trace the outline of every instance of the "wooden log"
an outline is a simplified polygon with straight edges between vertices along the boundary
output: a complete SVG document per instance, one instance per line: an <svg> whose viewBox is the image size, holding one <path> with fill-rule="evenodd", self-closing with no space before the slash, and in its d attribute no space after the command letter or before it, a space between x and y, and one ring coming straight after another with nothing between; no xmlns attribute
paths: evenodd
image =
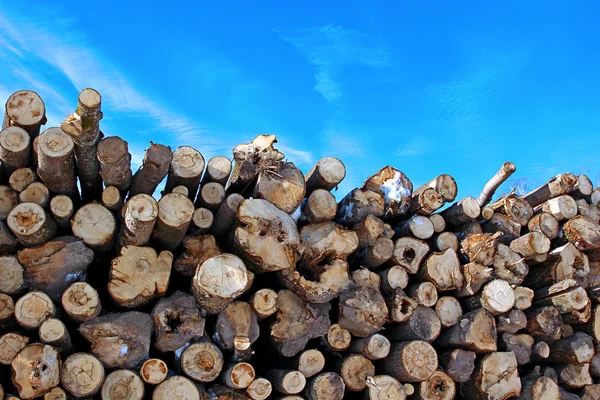
<svg viewBox="0 0 600 400"><path fill-rule="evenodd" d="M366 287L361 287L353 291L344 293L340 296L339 311L339 324L344 328L349 330L354 336L361 337L366 337L378 332L388 320L388 310L384 299L381 293Z"/></svg>
<svg viewBox="0 0 600 400"><path fill-rule="evenodd" d="M277 294L274 290L267 288L263 288L258 290L250 297L249 302L253 310L257 317L258 321L264 320L277 312L279 305L279 299Z"/></svg>
<svg viewBox="0 0 600 400"><path fill-rule="evenodd" d="M466 236L466 238L461 241L461 252L471 262L475 262L485 266L489 266L493 264L498 244L497 239L502 235L498 232L494 234L471 234Z"/></svg>
<svg viewBox="0 0 600 400"><path fill-rule="evenodd" d="M229 366L223 373L221 377L223 382L229 387L233 389L239 390L246 389L251 383L254 379L256 375L254 368L251 364L244 362L239 362Z"/></svg>
<svg viewBox="0 0 600 400"><path fill-rule="evenodd" d="M477 364L471 379L461 386L461 392L470 399L506 399L519 396L521 392L521 381L519 377L515 355L511 352L495 352L483 357Z"/></svg>
<svg viewBox="0 0 600 400"><path fill-rule="evenodd" d="M57 386L52 389L48 392L44 394L44 400L68 400L69 396L65 390L60 387Z"/></svg>
<svg viewBox="0 0 600 400"><path fill-rule="evenodd" d="M209 182L201 187L194 206L206 208L212 211L217 211L225 199L226 195L225 190L222 185L214 182Z"/></svg>
<svg viewBox="0 0 600 400"><path fill-rule="evenodd" d="M16 322L14 318L14 313L15 307L13 299L8 295L0 292L0 328L8 329Z"/></svg>
<svg viewBox="0 0 600 400"><path fill-rule="evenodd" d="M9 180L9 185L15 192L19 193L32 183L36 181L37 177L36 173L30 168L20 168L11 173Z"/></svg>
<svg viewBox="0 0 600 400"><path fill-rule="evenodd" d="M366 287L376 291L380 293L381 281L379 275L365 268L359 268L352 273L352 279L357 287Z"/></svg>
<svg viewBox="0 0 600 400"><path fill-rule="evenodd" d="M575 200L577 205L577 210L578 215L583 215L595 222L600 224L600 206L596 205L591 205L584 199Z"/></svg>
<svg viewBox="0 0 600 400"><path fill-rule="evenodd" d="M378 360L386 358L389 354L391 343L386 337L380 334L375 334L366 338L354 339L350 344L350 351L361 354L370 360Z"/></svg>
<svg viewBox="0 0 600 400"><path fill-rule="evenodd" d="M431 342L439 336L442 326L439 318L436 312L430 308L422 306L418 306L413 312L408 321L400 323L386 330L386 334L388 338L393 341L402 341L421 340L427 342Z"/></svg>
<svg viewBox="0 0 600 400"><path fill-rule="evenodd" d="M439 213L437 214L433 214L429 216L429 221L433 224L435 233L441 233L445 230L446 226L444 218Z"/></svg>
<svg viewBox="0 0 600 400"><path fill-rule="evenodd" d="M535 208L536 212L544 212L550 214L555 217L559 221L564 221L572 218L577 215L578 207L577 209L577 204L571 196L565 195L560 196L556 197L549 200Z"/></svg>
<svg viewBox="0 0 600 400"><path fill-rule="evenodd" d="M550 354L550 349L549 345L545 342L541 341L538 342L533 345L532 350L532 361L535 362L539 362L545 360Z"/></svg>
<svg viewBox="0 0 600 400"><path fill-rule="evenodd" d="M439 298L435 306L435 310L440 320L442 327L447 328L456 325L460 321L463 314L463 311L459 301L455 297L449 296L444 296Z"/></svg>
<svg viewBox="0 0 600 400"><path fill-rule="evenodd" d="M308 349L303 351L294 357L284 359L283 366L288 369L297 370L303 374L307 379L316 375L322 371L325 366L325 358L322 352L316 349Z"/></svg>
<svg viewBox="0 0 600 400"><path fill-rule="evenodd" d="M318 375L309 381L306 388L306 394L307 400L343 400L345 389L345 384L342 378L334 372L325 372Z"/></svg>
<svg viewBox="0 0 600 400"><path fill-rule="evenodd" d="M440 253L433 253L428 256L417 275L420 280L425 280L430 282L435 286L438 291L446 291L460 288L463 284L463 276L460 271L460 264L456 252L452 249L448 249Z"/></svg>
<svg viewBox="0 0 600 400"><path fill-rule="evenodd" d="M233 245L236 252L247 263L249 267L258 271L271 272L294 267L299 257L298 251L300 243L300 239L295 222L290 216L265 200L255 199L251 200L244 200L239 206L237 218L239 222L233 233Z"/></svg>
<svg viewBox="0 0 600 400"><path fill-rule="evenodd" d="M12 173L16 169L27 167L29 163L31 148L30 144L31 140L30 136L27 131L17 126L10 126L0 131L0 159L8 174Z"/></svg>
<svg viewBox="0 0 600 400"><path fill-rule="evenodd" d="M194 206L190 199L183 195L176 193L170 193L163 196L158 203L158 215L152 237L154 243L164 250L175 251L182 241L186 233L191 222L194 211Z"/></svg>
<svg viewBox="0 0 600 400"><path fill-rule="evenodd" d="M559 387L555 381L546 376L541 376L539 372L535 371L522 379L522 389L520 397L519 395L519 400L542 400L549 399L560 400L558 399L569 400L562 396L560 392Z"/></svg>
<svg viewBox="0 0 600 400"><path fill-rule="evenodd" d="M566 279L549 287L536 290L534 294L534 301L533 306L537 307L544 306L554 306L561 314L568 313L574 310L579 310L583 309L588 301L587 293L584 289L578 286L576 281L570 279Z"/></svg>
<svg viewBox="0 0 600 400"><path fill-rule="evenodd" d="M32 203L37 204L46 209L47 210L50 199L50 194L48 189L43 183L39 182L34 182L19 194L19 202L24 203Z"/></svg>
<svg viewBox="0 0 600 400"><path fill-rule="evenodd" d="M464 314L460 322L452 327L442 331L436 343L441 346L446 347L458 347L467 350L474 351L479 354L493 352L497 350L496 343L496 326L494 318L487 310L482 308L482 309L472 311Z"/></svg>
<svg viewBox="0 0 600 400"><path fill-rule="evenodd" d="M576 216L565 223L562 229L567 240L572 243L580 250L586 251L600 248L600 226L584 216Z"/></svg>
<svg viewBox="0 0 600 400"><path fill-rule="evenodd" d="M41 342L52 346L62 354L69 353L72 348L72 342L68 331L63 322L59 319L53 318L49 318L42 323L39 328L38 333Z"/></svg>
<svg viewBox="0 0 600 400"><path fill-rule="evenodd" d="M33 246L45 243L54 237L56 232L56 224L50 215L39 205L32 203L20 203L10 213L7 219L7 225L22 245Z"/></svg>
<svg viewBox="0 0 600 400"><path fill-rule="evenodd" d="M545 362L553 364L563 363L572 363L577 364L590 363L595 353L593 338L584 332L576 332L569 337L565 337L551 344L550 345L550 355L545 360Z"/></svg>
<svg viewBox="0 0 600 400"><path fill-rule="evenodd" d="M168 370L166 363L162 360L157 358L152 358L145 361L142 365L140 369L140 377L146 384L151 385L158 385L164 381L167 378Z"/></svg>
<svg viewBox="0 0 600 400"><path fill-rule="evenodd" d="M454 296L461 298L471 296L478 292L485 283L489 282L492 278L493 269L476 263L469 263L462 266L463 281L463 285L460 289L453 292Z"/></svg>
<svg viewBox="0 0 600 400"><path fill-rule="evenodd" d="M96 318L100 313L102 308L98 294L96 290L92 286L85 282L76 282L69 286L62 295L61 302L63 309L70 318L77 322L84 322Z"/></svg>
<svg viewBox="0 0 600 400"><path fill-rule="evenodd" d="M412 389L412 385L408 384L403 385L394 378L387 375L378 375L376 376L367 378L367 387L365 395L365 398L369 400L405 400L408 394L405 389L409 385ZM414 393L414 388L412 393Z"/></svg>
<svg viewBox="0 0 600 400"><path fill-rule="evenodd" d="M0 257L0 275L3 279L0 279L0 292L10 295L16 295L22 293L26 288L23 268L20 264L15 256L9 255Z"/></svg>
<svg viewBox="0 0 600 400"><path fill-rule="evenodd" d="M432 249L438 252L443 252L448 249L451 249L458 253L459 246L459 242L456 236L453 232L441 232L441 233L434 235L431 240L431 245Z"/></svg>
<svg viewBox="0 0 600 400"><path fill-rule="evenodd" d="M120 254L111 263L108 287L108 291L115 302L121 307L132 308L147 304L154 298L165 294L169 283L173 254L168 251L163 251L158 254L153 248L136 246L125 246L121 248Z"/></svg>
<svg viewBox="0 0 600 400"><path fill-rule="evenodd" d="M24 268L24 280L29 289L42 291L55 301L59 301L64 291L74 282L84 280L87 275L87 267L93 261L94 253L81 240L71 236L64 236L52 240L43 245L24 249L18 253L18 261Z"/></svg>
<svg viewBox="0 0 600 400"><path fill-rule="evenodd" d="M38 162L37 173L51 192L58 194L63 194L73 198L79 198L73 158L73 152L74 146L72 138L59 128L48 128L40 137L38 141Z"/></svg>
<svg viewBox="0 0 600 400"><path fill-rule="evenodd" d="M206 165L206 169L204 175L202 179L202 184L210 182L215 182L225 186L228 180L232 170L232 162L227 157L221 156L215 156L210 159Z"/></svg>
<svg viewBox="0 0 600 400"><path fill-rule="evenodd" d="M535 231L524 235L512 241L510 245L511 250L512 250L526 259L541 254L547 253L550 249L550 240L544 235Z"/></svg>
<svg viewBox="0 0 600 400"><path fill-rule="evenodd" d="M395 246L392 240L384 237L378 237L374 245L362 248L356 255L356 260L363 266L369 268L375 268L380 266L390 259L392 257Z"/></svg>
<svg viewBox="0 0 600 400"><path fill-rule="evenodd" d="M371 246L375 244L376 240L383 234L385 225L383 221L371 214L368 214L364 219L353 226L353 230L354 230L358 238L360 247Z"/></svg>
<svg viewBox="0 0 600 400"><path fill-rule="evenodd" d="M227 196L214 215L214 220L210 231L213 235L218 236L226 234L235 223L239 206L244 199L240 194L235 193Z"/></svg>
<svg viewBox="0 0 600 400"><path fill-rule="evenodd" d="M438 367L438 358L434 349L429 343L422 341L412 341L392 344L389 356L380 363L381 370L402 382L420 382L429 379Z"/></svg>
<svg viewBox="0 0 600 400"><path fill-rule="evenodd" d="M554 366L558 375L558 382L564 389L571 390L579 389L592 384L593 382L589 373L589 364L562 364Z"/></svg>
<svg viewBox="0 0 600 400"><path fill-rule="evenodd" d="M188 294L177 291L170 296L160 299L154 307L151 313L154 325L155 340L154 347L161 352L175 351L188 343L200 338L204 335L205 320L196 304L194 297Z"/></svg>
<svg viewBox="0 0 600 400"><path fill-rule="evenodd" d="M297 394L303 391L306 385L306 379L303 374L298 371L275 369L267 371L266 375L267 379L271 382L273 387L277 392L285 394Z"/></svg>
<svg viewBox="0 0 600 400"><path fill-rule="evenodd" d="M481 210L477 202L477 200L472 197L467 197L462 200L454 204L440 213L443 216L446 223L455 226L470 222L479 217Z"/></svg>
<svg viewBox="0 0 600 400"><path fill-rule="evenodd" d="M336 372L340 375L347 389L351 391L358 392L363 391L367 386L367 378L375 375L375 368L372 362L362 355L356 354L345 356L343 359L336 363L335 368Z"/></svg>
<svg viewBox="0 0 600 400"><path fill-rule="evenodd" d="M473 373L475 366L476 353L474 352L461 349L453 349L440 354L439 359L440 365L445 372L456 382L461 383L467 382Z"/></svg>
<svg viewBox="0 0 600 400"><path fill-rule="evenodd" d="M489 203L497 189L516 171L516 166L511 162L505 162L492 178L487 182L482 191L477 199L477 202L480 207L483 207Z"/></svg>
<svg viewBox="0 0 600 400"><path fill-rule="evenodd" d="M189 400L200 400L200 393L198 387L190 380L182 376L173 376L158 385L152 395L152 400L184 399Z"/></svg>
<svg viewBox="0 0 600 400"><path fill-rule="evenodd" d="M258 377L254 379L246 389L244 394L252 400L265 400L271 395L272 391L272 385L270 381L265 378Z"/></svg>
<svg viewBox="0 0 600 400"><path fill-rule="evenodd" d="M198 304L209 314L217 314L224 310L230 302L242 294L253 280L253 274L247 270L242 260L236 256L231 254L220 254L205 260L197 269L192 282L192 293L195 297Z"/></svg>
<svg viewBox="0 0 600 400"><path fill-rule="evenodd" d="M421 263L429 251L429 245L426 243L417 239L406 237L396 239L394 250L390 262L394 265L399 265L405 268L410 274L414 274L418 272Z"/></svg>
<svg viewBox="0 0 600 400"><path fill-rule="evenodd" d="M90 352L100 359L107 368L137 368L148 356L153 325L151 317L147 314L135 311L130 311L122 313L107 314L82 323L78 329L81 334L91 345Z"/></svg>
<svg viewBox="0 0 600 400"><path fill-rule="evenodd" d="M414 191L413 196L419 195L420 193L428 188L432 188L436 190L443 198L445 202L450 202L454 201L458 192L457 184L456 183L452 176L446 174L442 174L433 179Z"/></svg>
<svg viewBox="0 0 600 400"><path fill-rule="evenodd" d="M347 350L350 346L351 342L351 335L349 331L343 328L338 324L332 324L326 334L321 340L326 349L331 350L329 351L339 352Z"/></svg>
<svg viewBox="0 0 600 400"><path fill-rule="evenodd" d="M183 195L187 197L189 197L189 191L187 187L182 185L177 185L179 186L175 186L171 191L171 193L178 193Z"/></svg>
<svg viewBox="0 0 600 400"><path fill-rule="evenodd" d="M73 235L83 240L86 245L96 251L105 251L111 248L114 243L113 239L115 238L116 228L116 221L114 215L102 205L98 203L89 203L78 209L71 221L71 226Z"/></svg>
<svg viewBox="0 0 600 400"><path fill-rule="evenodd" d="M88 398L98 393L101 388L105 378L104 368L99 359L90 354L84 353L75 353L66 358L61 366L60 373L60 379L62 387L77 398Z"/></svg>
<svg viewBox="0 0 600 400"><path fill-rule="evenodd" d="M518 223L522 226L526 226L534 214L534 210L528 202L512 193L501 198L493 203L489 206L494 212L494 214L499 213L504 214L514 221Z"/></svg>
<svg viewBox="0 0 600 400"><path fill-rule="evenodd" d="M55 195L50 201L50 212L59 227L63 229L68 229L70 226L70 220L73 214L74 210L74 206L72 200L68 196L64 195Z"/></svg>
<svg viewBox="0 0 600 400"><path fill-rule="evenodd" d="M108 186L102 191L101 198L102 204L108 209L112 211L120 211L123 201L123 197L122 199L121 192L114 186Z"/></svg>
<svg viewBox="0 0 600 400"><path fill-rule="evenodd" d="M465 298L463 301L463 307L468 310L476 309L482 307L489 311L493 316L507 312L512 309L515 303L515 298L514 291L506 281L500 279L496 279L491 281L484 286L482 291L471 297Z"/></svg>
<svg viewBox="0 0 600 400"><path fill-rule="evenodd" d="M421 283L410 285L406 288L406 293L413 298L420 304L426 307L432 307L437 302L438 298L437 290L435 286L430 282L421 282Z"/></svg>
<svg viewBox="0 0 600 400"><path fill-rule="evenodd" d="M409 280L408 273L405 268L399 265L395 265L378 273L381 280L380 286L382 294L389 294L393 293L397 289L406 289Z"/></svg>
<svg viewBox="0 0 600 400"><path fill-rule="evenodd" d="M560 313L555 307L551 306L536 308L531 308L525 311L527 318L527 322L526 331L537 339L550 343L560 339L563 329L563 322L561 318Z"/></svg>
<svg viewBox="0 0 600 400"><path fill-rule="evenodd" d="M594 385L589 385L583 388L581 394L581 400L593 400L599 398L600 398L600 387L599 383Z"/></svg>
<svg viewBox="0 0 600 400"><path fill-rule="evenodd" d="M497 252L495 256L493 268L495 276L506 281L512 285L518 285L522 284L529 271L529 268L527 264L519 254L511 249L510 247L503 244L498 244Z"/></svg>
<svg viewBox="0 0 600 400"><path fill-rule="evenodd" d="M347 194L338 204L338 211L336 217L336 221L342 225L347 226L355 225L371 214L376 217L383 218L385 209L385 204L383 196L380 193L370 190L355 189Z"/></svg>
<svg viewBox="0 0 600 400"><path fill-rule="evenodd" d="M128 145L126 141L117 136L104 137L97 145L97 157L101 167L100 173L105 186L113 186L125 193L130 186L132 177L131 164L131 155L128 149Z"/></svg>
<svg viewBox="0 0 600 400"><path fill-rule="evenodd" d="M5 221L0 221L0 256L6 254L15 253L17 249L17 239L7 225ZM2 268L0 264L0 269ZM0 288L0 292L2 291Z"/></svg>
<svg viewBox="0 0 600 400"><path fill-rule="evenodd" d="M326 222L308 225L302 228L300 232L300 237L305 248L302 257L300 265L310 268L316 266L320 263L329 258L337 258L344 259L349 255L356 250L359 244L357 236L354 232L343 228L342 226L330 221Z"/></svg>
<svg viewBox="0 0 600 400"><path fill-rule="evenodd" d="M305 179L303 174L293 163L287 162L281 162L270 167L262 169L258 175L257 181L253 191L253 198L263 199L268 201L286 213L293 213L301 204L305 196Z"/></svg>
<svg viewBox="0 0 600 400"><path fill-rule="evenodd" d="M526 280L527 286L533 289L537 289L550 286L556 283L569 279L580 279L586 277L590 272L588 258L571 243L567 244L549 251L546 261L538 265L532 266L531 271Z"/></svg>
<svg viewBox="0 0 600 400"><path fill-rule="evenodd" d="M456 392L456 385L452 378L442 371L439 370L434 372L432 376L428 379L419 383L418 398L425 400L450 400L454 399Z"/></svg>
<svg viewBox="0 0 600 400"><path fill-rule="evenodd" d="M410 236L418 238L423 240L431 238L434 233L434 229L433 225L429 219L425 216L416 214L407 220L401 222L394 228L397 235L400 236Z"/></svg>
<svg viewBox="0 0 600 400"><path fill-rule="evenodd" d="M212 235L204 235L200 236L184 236L183 243L184 251L175 262L174 269L184 276L189 277L193 277L198 266L208 259L217 255L222 254L222 252L215 239Z"/></svg>
<svg viewBox="0 0 600 400"><path fill-rule="evenodd" d="M512 351L514 354L519 366L527 364L531 361L532 349L534 342L533 337L527 334L514 334L506 332L501 335L499 342L499 346L502 351Z"/></svg>
<svg viewBox="0 0 600 400"><path fill-rule="evenodd" d="M515 303L515 307L519 310L523 310L527 309L531 307L534 295L534 291L530 288L521 286L514 287Z"/></svg>
<svg viewBox="0 0 600 400"><path fill-rule="evenodd" d="M524 312L517 309L513 309L506 313L501 314L496 317L496 329L498 333L508 332L514 334L521 330L526 328L527 324L527 318Z"/></svg>
<svg viewBox="0 0 600 400"><path fill-rule="evenodd" d="M196 342L185 348L181 354L181 370L189 377L200 382L211 382L217 379L223 369L224 363L223 355L217 346L210 342Z"/></svg>
<svg viewBox="0 0 600 400"><path fill-rule="evenodd" d="M595 188L590 196L591 205L592 204L599 204L600 202L600 188Z"/></svg>
<svg viewBox="0 0 600 400"><path fill-rule="evenodd" d="M171 164L172 154L170 147L159 144L151 143L151 145L146 151L142 164L138 170L133 176L129 190L129 196L130 198L138 194L143 194L152 195L162 180L164 179L168 172Z"/></svg>
<svg viewBox="0 0 600 400"><path fill-rule="evenodd" d="M482 225L483 232L490 233L502 232L505 237L511 240L515 239L520 236L521 229L521 225L517 222L513 220L509 217L503 214L494 213L492 217L484 223Z"/></svg>
<svg viewBox="0 0 600 400"><path fill-rule="evenodd" d="M193 235L204 235L210 231L214 221L214 216L213 212L205 208L200 207L194 210L191 222L189 226L188 232Z"/></svg>
<svg viewBox="0 0 600 400"><path fill-rule="evenodd" d="M545 202L550 199L561 195L570 193L577 182L577 178L571 173L567 173L565 174L560 174L553 178L548 182L532 191L523 197L533 208Z"/></svg>
<svg viewBox="0 0 600 400"><path fill-rule="evenodd" d="M101 389L101 400L119 400L123 399L132 400L142 400L144 397L144 383L137 373L129 370L122 369L111 372L105 379Z"/></svg>
<svg viewBox="0 0 600 400"><path fill-rule="evenodd" d="M330 326L329 313L331 307L330 303L322 304L303 303L302 299L289 290L279 290L278 295L280 301L279 308L277 312L277 322L271 325L270 338L279 352L286 357L291 357L301 352L304 348L309 340L325 335Z"/></svg>
<svg viewBox="0 0 600 400"><path fill-rule="evenodd" d="M60 366L60 357L56 349L51 346L37 343L24 347L14 358L11 363L12 381L19 394L19 398L28 399L39 397L54 387L58 386L61 373L59 370ZM63 365L63 369L68 360L68 358ZM100 364L99 368L103 368Z"/></svg>
<svg viewBox="0 0 600 400"><path fill-rule="evenodd" d="M2 129L12 126L20 127L26 130L32 139L39 134L41 125L44 125L47 121L44 103L39 95L35 92L28 90L22 90L12 94L8 99L5 106L5 114Z"/></svg>
<svg viewBox="0 0 600 400"><path fill-rule="evenodd" d="M227 306L219 315L217 319L213 341L225 352L233 352L235 361L248 361L253 353L251 346L258 338L259 334L259 328L257 318L252 309L249 303L234 301Z"/></svg>
<svg viewBox="0 0 600 400"><path fill-rule="evenodd" d="M417 194L412 196L411 201L408 212L410 214L419 214L427 216L433 213L442 207L444 203L444 197L438 193L435 189L431 188L426 188L426 189Z"/></svg>
<svg viewBox="0 0 600 400"><path fill-rule="evenodd" d="M324 157L318 161L314 167L308 172L305 178L306 180L306 194L309 195L316 189L322 189L330 191L339 185L339 183L346 177L346 169L343 163L338 159L334 157Z"/></svg>
<svg viewBox="0 0 600 400"><path fill-rule="evenodd" d="M467 223L466 223L454 228L454 232L460 242L461 241L467 238L469 235L482 234L484 233L479 221L472 221Z"/></svg>
<svg viewBox="0 0 600 400"><path fill-rule="evenodd" d="M407 321L411 316L414 311L419 305L417 301L406 295L402 289L398 288L386 296L386 302L389 312L389 322L398 323Z"/></svg>
<svg viewBox="0 0 600 400"><path fill-rule="evenodd" d="M4 333L0 338L0 364L8 366L19 352L28 345L29 341L29 337L16 333Z"/></svg>
<svg viewBox="0 0 600 400"><path fill-rule="evenodd" d="M20 326L28 330L37 330L42 323L47 319L56 315L57 311L55 306L50 297L44 293L39 291L30 291L18 299L15 305L15 317Z"/></svg>
<svg viewBox="0 0 600 400"><path fill-rule="evenodd" d="M325 222L334 219L337 212L337 203L333 194L323 189L317 189L310 194L310 195L302 205L302 214L301 221L311 223ZM383 225L382 220L381 223Z"/></svg>
<svg viewBox="0 0 600 400"><path fill-rule="evenodd" d="M594 307L591 318L584 324L580 326L581 330L591 335L596 341L600 341L600 307L598 305Z"/></svg>
<svg viewBox="0 0 600 400"><path fill-rule="evenodd" d="M204 170L205 162L204 158L199 151L189 146L180 146L173 152L165 189L165 193L172 192L173 188L179 185L185 186L188 190L187 196L192 199L196 197L202 174Z"/></svg>
<svg viewBox="0 0 600 400"><path fill-rule="evenodd" d="M130 198L125 204L123 208L123 217L118 242L120 246L131 245L142 246L148 243L151 237L159 212L158 204L154 198L146 194L140 194Z"/></svg>

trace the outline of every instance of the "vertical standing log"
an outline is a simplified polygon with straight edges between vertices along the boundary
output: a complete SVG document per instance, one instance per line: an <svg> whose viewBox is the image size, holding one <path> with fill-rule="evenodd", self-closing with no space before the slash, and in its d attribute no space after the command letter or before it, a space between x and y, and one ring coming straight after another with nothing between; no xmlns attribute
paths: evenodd
<svg viewBox="0 0 600 400"><path fill-rule="evenodd" d="M130 198L125 204L123 208L123 220L118 242L120 246L131 245L141 246L148 243L155 226L159 211L157 202L152 196L145 194L140 194Z"/></svg>
<svg viewBox="0 0 600 400"><path fill-rule="evenodd" d="M200 152L189 146L181 146L173 152L172 159L167 180L165 187L165 193L171 192L173 188L179 185L185 186L188 190L188 196L193 199L196 195L204 169L205 161Z"/></svg>
<svg viewBox="0 0 600 400"><path fill-rule="evenodd" d="M232 170L232 163L227 157L221 156L215 156L208 161L204 175L202 179L202 184L210 182L215 182L225 186L228 180Z"/></svg>
<svg viewBox="0 0 600 400"><path fill-rule="evenodd" d="M548 182L532 191L524 196L523 197L533 208L543 203L552 198L554 198L564 194L567 194L572 191L577 182L577 178L571 173L564 174L560 174L553 178Z"/></svg>
<svg viewBox="0 0 600 400"><path fill-rule="evenodd" d="M58 386L61 373L59 372L60 364L60 358L58 352L52 346L36 343L25 347L16 355L11 364L12 376L12 381L21 398L28 399L38 397L42 395L54 387ZM103 368L100 364L99 368Z"/></svg>
<svg viewBox="0 0 600 400"><path fill-rule="evenodd" d="M193 216L194 210L194 206L190 199L183 195L176 193L169 193L162 197L158 203L158 216L153 235L154 242L162 248L172 251L174 251L181 243L186 233Z"/></svg>
<svg viewBox="0 0 600 400"><path fill-rule="evenodd" d="M28 133L22 128L15 126L4 128L0 133L0 158L5 168L7 173L11 173L17 169L27 167L29 163L31 150L30 145L31 139Z"/></svg>
<svg viewBox="0 0 600 400"><path fill-rule="evenodd" d="M70 318L77 322L84 322L96 318L100 313L102 308L98 294L96 290L92 286L85 282L75 282L62 294L61 302L63 309Z"/></svg>
<svg viewBox="0 0 600 400"><path fill-rule="evenodd" d="M97 358L90 354L84 353L75 353L65 359L61 366L60 372L61 384L69 393L78 398L84 397L88 398L93 396L100 390L105 377L103 364Z"/></svg>
<svg viewBox="0 0 600 400"><path fill-rule="evenodd" d="M110 249L113 244L113 240L116 232L116 221L114 215L107 209L99 203L90 203L78 209L71 221L71 226L74 236L78 237L83 240L86 245L95 250L100 251L104 251Z"/></svg>
<svg viewBox="0 0 600 400"><path fill-rule="evenodd" d="M129 187L132 178L131 165L131 155L128 150L128 145L126 141L116 136L103 138L98 144L97 149L97 156L101 166L101 175L105 186L113 186L125 193Z"/></svg>
<svg viewBox="0 0 600 400"><path fill-rule="evenodd" d="M7 219L7 225L21 243L27 246L35 246L47 242L55 236L56 230L56 224L50 215L39 205L32 203L21 203L14 208L10 213Z"/></svg>
<svg viewBox="0 0 600 400"><path fill-rule="evenodd" d="M38 94L32 91L26 90L22 90L12 94L7 101L5 107L5 114L2 129L12 126L16 126L26 130L32 139L39 135L41 126L47 122L45 106L42 100Z"/></svg>
<svg viewBox="0 0 600 400"><path fill-rule="evenodd" d="M74 206L72 200L68 196L64 195L56 195L51 199L50 204L50 211L59 228L66 229L70 227L70 220L73 214L74 210Z"/></svg>
<svg viewBox="0 0 600 400"><path fill-rule="evenodd" d="M314 167L306 174L306 192L307 196L317 189L323 189L329 191L338 186L341 181L345 178L346 173L346 169L343 163L338 159L334 157L324 157L318 161Z"/></svg>
<svg viewBox="0 0 600 400"><path fill-rule="evenodd" d="M168 173L172 157L171 148L160 144L156 144L151 142L151 146L147 149L141 166L132 178L129 194L130 198L138 194L143 194L152 195L160 183Z"/></svg>
<svg viewBox="0 0 600 400"><path fill-rule="evenodd" d="M29 168L19 168L12 173L9 178L9 185L15 192L19 193L36 180L37 176L33 169Z"/></svg>
<svg viewBox="0 0 600 400"><path fill-rule="evenodd" d="M47 128L38 140L38 162L37 173L51 192L58 194L63 194L75 199L79 199L73 156L74 143L71 137L65 133L59 128Z"/></svg>
<svg viewBox="0 0 600 400"><path fill-rule="evenodd" d="M502 166L491 179L487 182L482 191L477 199L477 202L480 207L483 207L489 203L497 189L514 173L516 169L515 165L511 162L505 162Z"/></svg>

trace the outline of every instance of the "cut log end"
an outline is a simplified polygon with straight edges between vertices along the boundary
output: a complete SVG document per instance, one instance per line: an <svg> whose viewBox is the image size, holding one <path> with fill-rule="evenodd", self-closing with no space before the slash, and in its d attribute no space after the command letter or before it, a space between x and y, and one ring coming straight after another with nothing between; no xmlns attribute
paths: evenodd
<svg viewBox="0 0 600 400"><path fill-rule="evenodd" d="M140 376L144 382L150 385L157 385L163 382L167 378L168 370L166 363L162 359L152 358L145 361L140 369Z"/></svg>
<svg viewBox="0 0 600 400"><path fill-rule="evenodd" d="M132 371L122 369L111 372L105 379L100 392L102 400L142 400L144 397L144 383L138 374Z"/></svg>
<svg viewBox="0 0 600 400"><path fill-rule="evenodd" d="M224 361L221 351L213 344L209 342L197 342L186 348L181 355L181 368L187 376L197 381L204 382L212 382L217 378L223 369Z"/></svg>
<svg viewBox="0 0 600 400"><path fill-rule="evenodd" d="M63 308L69 317L78 322L83 322L94 318L99 315L101 308L99 297L97 292L92 286L85 282L77 282L74 283L66 289L62 296L62 304Z"/></svg>
<svg viewBox="0 0 600 400"><path fill-rule="evenodd" d="M19 298L15 305L15 316L19 324L26 329L38 329L41 324L47 319L56 315L56 308L50 297L43 292L39 291L32 291Z"/></svg>
<svg viewBox="0 0 600 400"><path fill-rule="evenodd" d="M196 400L200 400L200 392L194 383L190 380L181 376L173 376L158 385L152 395L152 400L170 400L177 399Z"/></svg>
<svg viewBox="0 0 600 400"><path fill-rule="evenodd" d="M46 120L46 112L44 103L39 95L33 91L23 90L12 94L6 102L6 117L9 121L8 125L14 125L26 128L30 128L37 127L39 133L39 126L45 124ZM32 132L28 130L31 134Z"/></svg>
<svg viewBox="0 0 600 400"><path fill-rule="evenodd" d="M28 399L38 397L42 395L54 387L58 386L61 373L59 370L60 366L60 358L58 352L52 346L36 343L25 347L15 356L11 363L12 377L12 381L18 391L21 398Z"/></svg>
<svg viewBox="0 0 600 400"><path fill-rule="evenodd" d="M75 214L71 222L73 234L83 240L85 244L94 249L103 250L110 246L114 237L116 228L116 221L114 215L105 207L98 203L90 203L80 208Z"/></svg>

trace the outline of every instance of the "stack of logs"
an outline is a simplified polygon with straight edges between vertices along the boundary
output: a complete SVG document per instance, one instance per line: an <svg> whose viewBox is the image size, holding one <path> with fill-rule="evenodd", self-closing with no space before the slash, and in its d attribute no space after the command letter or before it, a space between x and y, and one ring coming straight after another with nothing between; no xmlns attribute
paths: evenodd
<svg viewBox="0 0 600 400"><path fill-rule="evenodd" d="M441 175L415 190L405 173L387 165L338 202L331 192L346 176L345 164L333 157L324 157L305 175L274 146L275 136L263 135L233 149L233 160L219 156L206 161L198 150L184 145L174 150L152 142L138 171L132 174L127 142L116 136L105 137L100 128L102 99L96 90L82 90L76 110L59 126L40 130L46 122L44 101L34 91L18 91L8 99L0 139L1 178L0 205L0 398L43 399L234 399L339 400L343 398L448 400L453 399L600 400L600 249L600 193L585 175L562 174L522 197L510 192L491 202L494 192L516 169L507 161L484 187L480 197L457 198L457 184L450 175ZM152 195L166 177L166 185L158 202Z"/></svg>

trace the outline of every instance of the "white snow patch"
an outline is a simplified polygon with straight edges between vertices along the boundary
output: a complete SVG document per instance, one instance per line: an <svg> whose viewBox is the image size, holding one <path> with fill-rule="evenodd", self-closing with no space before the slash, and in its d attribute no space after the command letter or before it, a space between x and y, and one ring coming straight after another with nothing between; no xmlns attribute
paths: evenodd
<svg viewBox="0 0 600 400"><path fill-rule="evenodd" d="M67 282L78 280L81 278L82 272L83 271L79 271L79 272L68 274L67 275L65 279Z"/></svg>
<svg viewBox="0 0 600 400"><path fill-rule="evenodd" d="M301 215L301 209L303 202L291 215L292 219L297 223Z"/></svg>
<svg viewBox="0 0 600 400"><path fill-rule="evenodd" d="M341 208L340 213L343 214L345 220L346 219L351 219L352 212L353 206L354 205L351 201L350 203L344 203Z"/></svg>
<svg viewBox="0 0 600 400"><path fill-rule="evenodd" d="M380 188L383 193L386 205L394 201L402 202L406 198L411 196L411 191L406 187L402 183L402 175L400 171L395 171L393 178L388 179L384 181Z"/></svg>
<svg viewBox="0 0 600 400"><path fill-rule="evenodd" d="M122 357L126 355L128 351L128 346L126 345L125 345L121 346L121 347L119 356Z"/></svg>

